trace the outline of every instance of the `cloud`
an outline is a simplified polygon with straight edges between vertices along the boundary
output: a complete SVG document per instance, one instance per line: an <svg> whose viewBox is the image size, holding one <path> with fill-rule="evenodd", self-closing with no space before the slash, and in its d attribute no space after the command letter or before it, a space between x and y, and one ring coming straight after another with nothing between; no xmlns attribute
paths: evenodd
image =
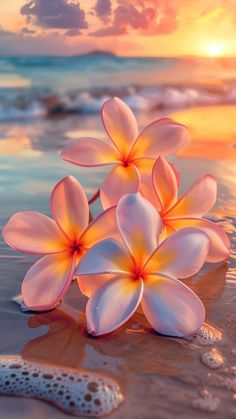
<svg viewBox="0 0 236 419"><path fill-rule="evenodd" d="M70 29L66 31L65 35L71 37L78 36L82 34L81 31L80 31L77 29Z"/></svg>
<svg viewBox="0 0 236 419"><path fill-rule="evenodd" d="M96 16L100 18L100 19L103 23L107 23L112 13L112 7L111 0L96 0L96 3L93 10L95 11Z"/></svg>
<svg viewBox="0 0 236 419"><path fill-rule="evenodd" d="M21 33L24 35L32 35L36 33L36 32L35 30L31 30L26 27L24 27L21 29Z"/></svg>
<svg viewBox="0 0 236 419"><path fill-rule="evenodd" d="M112 16L112 24L98 29L90 34L94 36L114 36L127 34L132 31L137 31L143 35L154 35L171 33L177 28L177 12L174 6L173 0L149 0L145 1L139 0L118 0L118 4L113 11Z"/></svg>
<svg viewBox="0 0 236 419"><path fill-rule="evenodd" d="M15 36L15 33L12 32L4 29L1 25L0 28L0 36L4 37L8 37Z"/></svg>
<svg viewBox="0 0 236 419"><path fill-rule="evenodd" d="M67 30L76 29L86 29L88 26L85 17L85 13L83 9L81 9L79 2L73 3L67 1L69 0L35 0L27 3L22 7L20 11L22 15L26 16L26 20L28 23L30 22L42 28L57 29L69 29Z"/></svg>

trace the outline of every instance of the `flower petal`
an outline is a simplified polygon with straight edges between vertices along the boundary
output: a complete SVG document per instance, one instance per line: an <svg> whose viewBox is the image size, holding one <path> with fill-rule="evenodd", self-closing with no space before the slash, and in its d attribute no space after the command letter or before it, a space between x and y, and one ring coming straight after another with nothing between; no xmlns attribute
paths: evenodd
<svg viewBox="0 0 236 419"><path fill-rule="evenodd" d="M102 275L98 275L78 276L76 277L77 281L79 287L81 292L86 296L89 297L100 287L108 281L117 277L117 274L100 274Z"/></svg>
<svg viewBox="0 0 236 419"><path fill-rule="evenodd" d="M88 137L75 140L71 142L65 147L61 153L62 159L76 165L88 167L99 166L107 165L116 163L119 160L117 152L114 147L107 144L103 141Z"/></svg>
<svg viewBox="0 0 236 419"><path fill-rule="evenodd" d="M117 225L116 218L116 207L109 208L99 215L91 222L81 238L81 239L87 247L91 247L98 242L107 238L112 238L119 239L120 237Z"/></svg>
<svg viewBox="0 0 236 419"><path fill-rule="evenodd" d="M120 277L109 281L97 289L92 295L87 303L86 312L88 331L92 334L96 336L112 332L113 331L125 323L132 315L136 310L141 300L143 292L143 284L142 280L138 280L132 281L128 276L122 276Z"/></svg>
<svg viewBox="0 0 236 419"><path fill-rule="evenodd" d="M117 222L119 230L130 252L133 256L137 264L138 265L142 266L157 246L159 236L162 230L163 226L160 216L152 204L144 198L139 192L135 194L129 194L124 196L119 202L117 206Z"/></svg>
<svg viewBox="0 0 236 419"><path fill-rule="evenodd" d="M145 157L148 158L156 158L160 155L168 155L174 153L185 146L187 142L188 138L187 128L182 125L177 123L169 118L163 118L153 122L144 129L139 136L130 152L130 158L132 159Z"/></svg>
<svg viewBox="0 0 236 419"><path fill-rule="evenodd" d="M159 199L156 193L152 179L152 173L154 164L156 160L154 159L149 159L141 158L136 160L135 161L135 165L138 169L140 178L139 191L143 197L150 201L158 211L161 211L161 204Z"/></svg>
<svg viewBox="0 0 236 419"><path fill-rule="evenodd" d="M133 266L133 262L131 258L124 245L113 239L107 239L98 243L88 250L86 254L82 258L77 266L75 274L78 275L91 275L104 274L119 273L130 272L131 267Z"/></svg>
<svg viewBox="0 0 236 419"><path fill-rule="evenodd" d="M153 168L153 172L152 176L155 189L162 206L162 212L165 212L176 203L177 197L178 187L175 173L170 165L164 157L160 156L157 160Z"/></svg>
<svg viewBox="0 0 236 419"><path fill-rule="evenodd" d="M216 200L217 190L217 186L216 181L214 177L210 175L206 175L196 182L188 192L176 203L174 207L169 210L165 215L166 218L175 218L196 217L200 217L206 214L214 205Z"/></svg>
<svg viewBox="0 0 236 419"><path fill-rule="evenodd" d="M165 240L161 244L148 261L144 269L151 274L163 273L174 276L178 278L183 278L191 276L197 273L201 268L204 263L209 251L210 241L207 235L199 229L195 228L184 228L174 233Z"/></svg>
<svg viewBox="0 0 236 419"><path fill-rule="evenodd" d="M137 170L133 164L126 167L121 165L116 166L106 177L100 189L100 195L102 203L104 209L108 208L117 204L122 196L128 193L137 192L139 187L139 175Z"/></svg>
<svg viewBox="0 0 236 419"><path fill-rule="evenodd" d="M76 241L81 235L84 229L88 226L89 216L89 205L84 191L79 182L72 176L67 176L57 183L52 192L51 197L51 211L55 220L62 231L66 234L70 241Z"/></svg>
<svg viewBox="0 0 236 419"><path fill-rule="evenodd" d="M169 161L168 162L174 173L176 177L176 180L178 188L179 188L180 184L180 174L174 163L173 163Z"/></svg>
<svg viewBox="0 0 236 419"><path fill-rule="evenodd" d="M228 238L226 234L221 226L215 223L205 219L191 218L182 218L184 219L169 220L169 224L176 230L182 229L184 227L195 227L200 229L204 231L208 236L211 242L211 243L208 255L206 259L207 261L212 263L219 262L226 259L229 255L230 249L230 243Z"/></svg>
<svg viewBox="0 0 236 419"><path fill-rule="evenodd" d="M75 264L75 256L69 252L63 252L59 254L45 256L38 261L30 268L25 277L22 284L22 291L23 299L28 308L37 311L45 311L54 308L60 301L63 297L69 286L74 272Z"/></svg>
<svg viewBox="0 0 236 419"><path fill-rule="evenodd" d="M200 299L185 285L173 277L162 275L150 276L146 279L144 289L142 301L142 307L145 315L152 326L156 331L162 334L180 337L189 335L197 331L203 324L205 317L205 309Z"/></svg>
<svg viewBox="0 0 236 419"><path fill-rule="evenodd" d="M136 139L138 135L138 129L136 119L133 113L126 103L120 99L115 97L106 101L103 106L101 111L102 119L105 128L109 136L116 147L120 151L121 157L125 157L128 153L132 144L133 144Z"/></svg>
<svg viewBox="0 0 236 419"><path fill-rule="evenodd" d="M57 226L56 222L47 216L38 212L28 211L16 213L11 217L3 229L2 234L5 241L8 245L17 250L33 254L44 254L60 252L68 248L68 241L64 235Z"/></svg>

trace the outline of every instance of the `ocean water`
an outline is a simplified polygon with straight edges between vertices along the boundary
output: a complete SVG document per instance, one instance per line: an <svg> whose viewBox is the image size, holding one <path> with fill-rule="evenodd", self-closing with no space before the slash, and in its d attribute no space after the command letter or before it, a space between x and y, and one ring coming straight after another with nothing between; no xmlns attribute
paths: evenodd
<svg viewBox="0 0 236 419"><path fill-rule="evenodd" d="M236 81L235 74L236 58L168 58L122 58L107 54L93 53L84 56L62 57L0 57L0 120L47 116L51 114L78 113L97 113L105 99L111 96L117 95L125 99L130 106L137 110L144 110L170 108L180 108L199 105L209 105L236 102Z"/></svg>

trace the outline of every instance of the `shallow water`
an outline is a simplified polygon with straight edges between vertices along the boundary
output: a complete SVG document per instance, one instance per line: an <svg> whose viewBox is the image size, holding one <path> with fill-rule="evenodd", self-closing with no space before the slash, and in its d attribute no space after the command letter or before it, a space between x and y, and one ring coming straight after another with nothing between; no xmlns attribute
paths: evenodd
<svg viewBox="0 0 236 419"><path fill-rule="evenodd" d="M35 118L49 114L83 113L87 114L98 113L102 104L107 97L118 96L124 99L133 108L139 110L171 108L184 108L190 106L236 103L236 87L235 70L236 62L235 58L191 57L167 58L121 57L105 54L90 54L76 57L45 57L41 56L9 57L0 57L0 120L16 120L20 118Z"/></svg>
<svg viewBox="0 0 236 419"><path fill-rule="evenodd" d="M124 416L130 419L173 419L178 415L184 418L234 418L236 413L235 398L235 370L231 368L236 365L236 304L235 288L236 284L235 223L235 182L236 162L235 149L236 137L235 118L236 108L229 107L208 108L175 113L175 119L189 124L192 140L186 149L171 159L177 164L181 174L181 190L185 191L192 182L205 173L212 173L218 180L218 201L210 216L215 218L228 231L233 250L229 262L212 265L206 264L198 275L185 281L201 298L206 308L207 315L205 332L188 340L164 337L154 333L141 313L136 313L128 323L119 330L109 335L98 338L91 338L86 334L84 312L86 298L81 296L75 282L71 287L62 305L53 311L39 314L21 312L18 305L10 300L20 291L20 285L25 273L36 257L15 252L1 241L0 254L1 271L0 292L0 354L20 354L24 359L98 371L114 378L121 385L126 401L109 417L116 419ZM44 119L22 124L0 124L0 181L1 203L0 222L2 227L11 213L20 210L36 210L49 214L49 194L54 183L67 174L74 174L85 187L89 196L94 192L105 175L107 168L77 168L60 160L58 153L69 139L86 134L100 137L104 136L98 116L78 116L61 119ZM43 402L0 396L0 418L63 418L70 417ZM220 353L222 364L214 369L201 360L208 358L205 354L213 350L213 354ZM143 113L138 117L141 125L160 114L148 115ZM98 201L92 205L92 214L97 214L101 209Z"/></svg>

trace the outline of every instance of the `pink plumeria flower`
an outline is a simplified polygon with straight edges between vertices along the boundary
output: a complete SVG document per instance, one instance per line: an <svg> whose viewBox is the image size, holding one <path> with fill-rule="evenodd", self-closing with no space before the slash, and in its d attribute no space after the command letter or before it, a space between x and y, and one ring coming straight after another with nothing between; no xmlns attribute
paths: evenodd
<svg viewBox="0 0 236 419"><path fill-rule="evenodd" d="M170 165L163 157L159 157L156 162L153 168L153 182L155 191L146 196L156 207L160 213L164 226L164 230L163 237L166 237L176 231L185 227L194 227L199 228L205 232L209 237L211 244L210 250L206 261L213 262L218 262L227 258L229 254L230 244L227 236L221 227L215 223L202 217L213 207L216 201L217 191L217 186L215 178L210 175L203 176L193 185L187 193L178 199L178 184L176 179L176 175Z"/></svg>
<svg viewBox="0 0 236 419"><path fill-rule="evenodd" d="M177 279L191 276L197 273L202 266L208 253L210 242L208 236L199 229L187 228L177 232L158 245L158 237L161 233L163 226L160 216L151 203L142 197L140 193L124 195L118 203L116 214L118 227L123 243L113 239L109 239L99 242L87 252L78 265L76 272L80 277L80 283L84 282L84 288L90 296L86 309L87 324L89 332L94 335L100 335L114 331L128 320L136 310L140 302L146 317L155 330L165 335L182 336L189 335L200 328L205 318L204 306L198 297L185 285ZM99 280L96 287L96 276L99 275ZM111 280L110 275L114 276Z"/></svg>
<svg viewBox="0 0 236 419"><path fill-rule="evenodd" d="M61 155L64 160L77 165L91 167L95 166L116 165L107 175L100 189L100 193L103 209L117 204L120 198L125 194L139 191L140 178L144 190L152 186L150 179L154 162L159 155L167 155L175 152L186 145L187 139L187 128L179 124L168 118L160 119L153 122L149 125L139 134L136 118L130 108L121 100L115 97L105 102L102 108L101 115L104 127L110 140L109 144L94 138L81 138L72 142L62 151Z"/></svg>
<svg viewBox="0 0 236 419"><path fill-rule="evenodd" d="M54 308L63 297L69 286L73 277L76 265L86 250L105 237L110 237L116 235L115 208L110 208L99 216L89 225L89 205L84 191L79 182L73 176L68 176L57 183L51 194L51 211L54 219L38 212L30 211L18 212L12 216L3 229L3 235L5 242L14 249L33 254L47 254L29 269L23 281L22 288L23 299L28 308L41 311Z"/></svg>

